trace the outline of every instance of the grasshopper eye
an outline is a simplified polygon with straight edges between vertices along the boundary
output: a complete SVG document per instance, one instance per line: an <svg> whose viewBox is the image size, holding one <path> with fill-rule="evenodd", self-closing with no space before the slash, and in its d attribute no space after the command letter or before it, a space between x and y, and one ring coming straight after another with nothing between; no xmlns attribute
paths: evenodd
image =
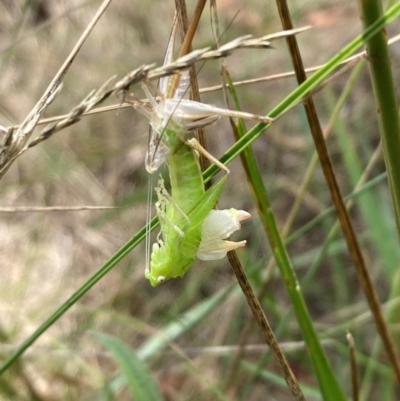
<svg viewBox="0 0 400 401"><path fill-rule="evenodd" d="M167 282L167 277L165 276L159 276L157 279L158 283L160 284L165 282L166 280Z"/></svg>

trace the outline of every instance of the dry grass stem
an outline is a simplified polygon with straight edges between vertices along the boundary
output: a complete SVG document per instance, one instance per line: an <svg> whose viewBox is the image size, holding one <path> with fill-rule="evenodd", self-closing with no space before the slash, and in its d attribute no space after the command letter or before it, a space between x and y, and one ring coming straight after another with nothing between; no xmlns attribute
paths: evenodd
<svg viewBox="0 0 400 401"><path fill-rule="evenodd" d="M244 86L264 82L268 82L288 78L295 76L295 70L283 73L275 74L262 77L232 82L235 87ZM79 114L80 117L112 111L132 107L130 103L123 102L118 104L96 108L93 107L82 114ZM69 114L65 115L57 116L41 119L35 124L37 125L48 124L68 119ZM351 64L353 67L353 62L357 60L365 59L366 55L366 51L362 51L350 57L341 63L341 65ZM229 86L226 84L220 84L199 89L200 94L218 91ZM5 134L10 135L10 129L18 129L22 126L20 125L9 127L4 127L0 126L0 130ZM322 64L304 69L306 73L311 73L317 71L325 65ZM400 41L400 35L396 35L387 41L390 45ZM139 68L149 69L155 68L153 63ZM110 95L98 101L98 104L110 97L112 93ZM149 101L146 99L140 99L140 102L145 103ZM103 87L112 81L110 78ZM34 146L33 141L29 145L29 147ZM174 74L172 71L168 76ZM80 105L75 108L79 109ZM140 78L136 83L140 82ZM74 114L72 110L70 114ZM182 68L182 71L187 68ZM141 78L146 80L146 77ZM3 142L7 142L4 139Z"/></svg>
<svg viewBox="0 0 400 401"><path fill-rule="evenodd" d="M329 189L332 201L336 209L342 230L346 241L350 256L352 259L357 273L359 282L364 292L374 317L378 332L382 339L388 357L398 381L400 382L400 364L397 358L395 347L388 328L387 323L381 309L379 298L369 271L351 220L349 215L338 183L319 121L314 102L312 97L308 97L304 102L304 106L310 128L326 182ZM306 76L302 59L295 36L286 38L292 59L298 82L300 84L306 80ZM291 17L285 0L277 0L278 7L282 22L284 29L292 29Z"/></svg>
<svg viewBox="0 0 400 401"><path fill-rule="evenodd" d="M348 342L349 349L350 365L351 375L352 389L353 401L358 401L359 399L359 393L358 372L356 358L356 351L354 339L350 332L348 332L346 336L346 338Z"/></svg>
<svg viewBox="0 0 400 401"><path fill-rule="evenodd" d="M3 143L0 149L0 178L3 176L14 160L28 149L47 139L59 131L79 121L83 115L112 95L126 92L133 85L145 80L150 81L178 73L191 67L194 63L228 56L236 50L244 48L270 48L271 40L303 32L310 27L305 27L282 32L257 38L247 35L236 39L215 50L206 49L195 50L171 63L157 68L152 64L142 66L129 73L111 88L108 87L114 78L109 79L99 90L92 92L62 120L45 128L40 135L28 144L27 143L42 114L60 90L62 85L62 79L72 61L96 22L110 0L108 0L99 11L62 67L37 105L24 122L16 131L10 129L3 139Z"/></svg>
<svg viewBox="0 0 400 401"><path fill-rule="evenodd" d="M22 206L18 207L0 207L0 213L21 213L44 212L72 212L76 211L97 210L103 210L114 209L119 208L114 206L58 206L36 207L27 206L25 207Z"/></svg>
<svg viewBox="0 0 400 401"><path fill-rule="evenodd" d="M232 252L228 252L228 258L241 288L250 307L255 320L260 327L263 335L282 372L284 378L292 394L297 401L305 401L306 400L304 396L297 380L284 354L281 349L270 324L263 310L259 301L253 291L249 281L236 253Z"/></svg>
<svg viewBox="0 0 400 401"><path fill-rule="evenodd" d="M65 75L72 64L81 47L112 0L105 0L102 4L71 52L63 64L42 96L17 130L14 130L6 134L0 147L0 177L1 179L17 157L23 153L32 134L41 116L60 91L62 87L62 82Z"/></svg>

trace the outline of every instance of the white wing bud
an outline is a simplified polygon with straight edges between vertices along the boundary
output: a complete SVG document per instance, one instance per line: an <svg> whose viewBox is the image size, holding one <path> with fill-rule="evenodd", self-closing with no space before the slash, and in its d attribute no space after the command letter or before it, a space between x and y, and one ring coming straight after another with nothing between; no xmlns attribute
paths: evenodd
<svg viewBox="0 0 400 401"><path fill-rule="evenodd" d="M203 224L202 229L202 236L201 241L197 255L198 258L204 260L216 260L225 257L228 251L236 249L245 246L246 241L234 242L225 240L233 233L241 228L240 221L250 218L252 216L245 211L233 209L227 210L214 210L210 211Z"/></svg>

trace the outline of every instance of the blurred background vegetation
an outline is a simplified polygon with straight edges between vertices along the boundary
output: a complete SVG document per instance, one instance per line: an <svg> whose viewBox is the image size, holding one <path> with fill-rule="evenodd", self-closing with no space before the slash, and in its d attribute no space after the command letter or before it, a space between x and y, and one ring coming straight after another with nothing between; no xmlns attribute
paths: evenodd
<svg viewBox="0 0 400 401"><path fill-rule="evenodd" d="M132 347L146 363L166 400L222 400L220 392L229 400L292 400L256 324L247 336L243 353L232 376L232 366L246 324L253 319L227 260L196 263L183 279L175 279L154 290L144 278L145 251L143 243L121 262L31 347L0 381L0 399L47 400L131 399L127 389L114 383L118 368L109 352L96 340L91 331L110 333ZM0 192L0 361L24 340L95 271L145 224L148 175L143 166L147 144L148 122L131 107L116 111L93 114L23 154L3 177ZM397 400L393 378L340 231L328 246L326 240L336 216L328 213L308 231L301 232L288 248L316 327L341 385L350 395L349 360L345 336L348 329L356 339L362 400ZM0 1L0 124L7 127L21 123L45 90L99 6L99 1ZM66 114L92 90L97 89L113 75L120 77L144 63L162 63L174 15L173 1L125 1L113 1L82 48L64 80L63 90L46 112L46 118ZM253 145L279 226L283 226L313 153L314 147L303 109L299 106L280 119ZM383 306L391 300L398 306L399 294L395 292L400 252L386 179L380 179L358 198L350 214ZM368 70L364 67L356 81L327 142L343 194L351 193L378 145L379 134ZM295 26L313 25L313 29L297 36L306 67L323 64L362 30L356 2L322 0L318 2L289 2ZM260 300L295 373L309 400L322 399L309 361L280 275L276 272L264 297ZM254 216L234 238L247 239L248 245L238 253L255 290L261 287L271 252L259 220L239 159L230 164L232 174L219 202L221 207L247 210ZM246 0L222 0L217 2L223 43L245 34L260 36L282 30L274 1ZM241 50L225 60L234 81L280 74L292 69L285 42L278 41L272 50ZM264 115L297 86L294 77L241 86L237 89L243 110ZM290 232L294 233L332 206L319 165L313 176ZM320 121L325 128L352 71L333 79L315 98ZM224 118L206 130L211 154L219 157L234 141L228 120ZM214 45L208 8L194 37L194 49ZM218 60L204 64L198 76L201 88L220 84ZM202 94L202 102L223 106L223 95L218 91ZM393 72L398 87L400 46L391 45ZM5 207L62 207L64 211L6 211ZM374 165L368 179L380 177L385 170L382 158ZM116 206L110 210L67 210L79 206ZM389 325L398 345L399 327L398 314ZM398 21L387 28L389 38L398 32ZM317 264L315 258L325 245L326 252ZM118 100L112 97L106 104L118 104ZM173 339L163 343L163 336Z"/></svg>

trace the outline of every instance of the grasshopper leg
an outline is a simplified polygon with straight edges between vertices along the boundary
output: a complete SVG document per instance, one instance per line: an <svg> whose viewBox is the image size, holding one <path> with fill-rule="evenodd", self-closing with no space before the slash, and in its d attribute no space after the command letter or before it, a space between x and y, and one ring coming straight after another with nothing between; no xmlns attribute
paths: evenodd
<svg viewBox="0 0 400 401"><path fill-rule="evenodd" d="M186 142L189 146L203 155L214 164L227 175L229 176L230 172L230 170L216 158L210 153L199 143L197 139L193 138L186 140Z"/></svg>

